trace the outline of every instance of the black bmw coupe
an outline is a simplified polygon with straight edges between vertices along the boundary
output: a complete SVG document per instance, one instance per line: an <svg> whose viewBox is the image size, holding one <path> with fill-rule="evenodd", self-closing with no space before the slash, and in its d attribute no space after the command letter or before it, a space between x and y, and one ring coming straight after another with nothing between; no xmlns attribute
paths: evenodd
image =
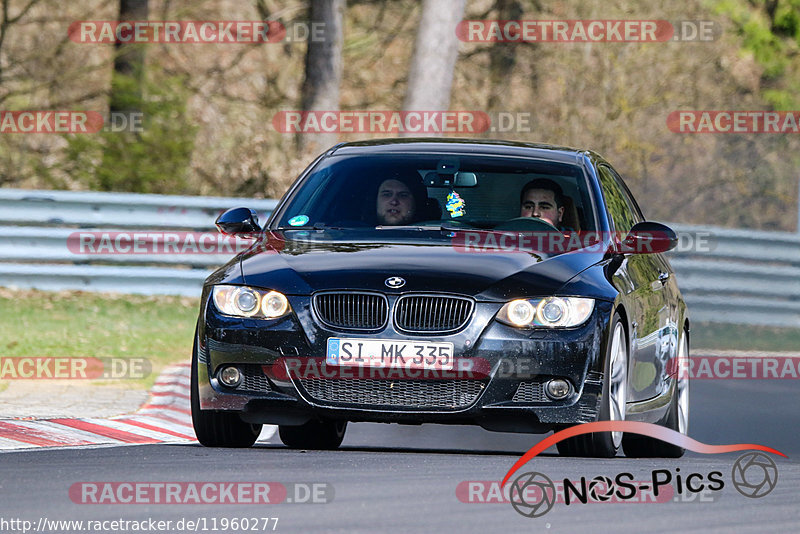
<svg viewBox="0 0 800 534"><path fill-rule="evenodd" d="M192 415L197 438L205 446L250 447L265 424L278 425L282 443L295 448L336 448L341 444L348 422L471 424L495 431L542 433L596 420L631 420L657 423L686 434L689 408L688 378L678 371L689 355L689 317L665 253L677 244L676 234L663 224L648 222L615 169L594 152L552 146L477 140L407 139L342 143L325 152L303 172L262 227L250 208L232 208L219 217L216 225L223 234L254 236L254 245L206 278L192 357ZM574 437L558 444L560 454L611 457L622 448L627 456L680 456L684 450L653 438L609 432Z"/></svg>

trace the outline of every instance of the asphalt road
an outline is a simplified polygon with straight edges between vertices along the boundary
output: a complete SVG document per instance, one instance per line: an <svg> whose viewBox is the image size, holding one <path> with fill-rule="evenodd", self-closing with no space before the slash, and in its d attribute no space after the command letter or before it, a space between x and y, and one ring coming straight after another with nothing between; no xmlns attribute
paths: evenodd
<svg viewBox="0 0 800 534"><path fill-rule="evenodd" d="M470 427L414 426L351 424L342 450L331 452L297 452L272 443L245 450L206 449L198 445L160 445L6 452L0 455L0 532L14 532L13 524L1 521L19 518L38 524L40 518L68 520L201 520L197 532L221 530L223 518L279 518L275 532L574 532L579 529L595 532L784 532L800 531L800 510L797 505L800 486L800 409L800 383L796 380L721 380L693 382L691 436L708 444L757 443L774 447L788 455L789 459L774 457L778 470L778 484L771 493L760 498L745 498L732 485L732 468L740 453L705 455L690 453L678 460L654 459L636 460L619 457L612 460L561 458L554 454L537 457L522 470L541 472L556 481L630 472L636 480L652 480L652 470L664 469L676 476L682 474L720 472L725 486L718 491L693 496L686 491L665 502L589 503L555 504L547 514L533 519L521 516L507 503L462 503L455 491L463 481L499 481L521 453L538 441L542 436L492 433ZM145 483L227 481L278 482L289 488L288 499L303 497L306 491L292 487L292 483L323 484L332 500L326 503L232 504L79 504L70 499L69 487L81 482L135 482ZM262 519L248 530L264 532ZM473 495L488 496L489 486ZM269 520L266 530L271 532L275 521Z"/></svg>

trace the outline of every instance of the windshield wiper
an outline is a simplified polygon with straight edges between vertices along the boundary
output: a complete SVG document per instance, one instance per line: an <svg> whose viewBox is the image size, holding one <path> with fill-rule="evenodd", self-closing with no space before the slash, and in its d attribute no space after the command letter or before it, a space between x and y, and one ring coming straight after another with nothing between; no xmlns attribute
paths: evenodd
<svg viewBox="0 0 800 534"><path fill-rule="evenodd" d="M400 230L429 231L434 230L438 231L440 229L435 226L409 225L379 225L374 228L377 230Z"/></svg>
<svg viewBox="0 0 800 534"><path fill-rule="evenodd" d="M470 231L487 231L471 227L459 226L449 224L445 222L435 225L379 225L374 228L377 230L393 230L397 229L402 230L427 231L431 231L452 232L469 230Z"/></svg>
<svg viewBox="0 0 800 534"><path fill-rule="evenodd" d="M326 223L318 222L312 225L294 226L280 226L274 229L283 231L290 230L313 230L317 231L328 230L340 230L344 229L343 227L333 226L328 226Z"/></svg>
<svg viewBox="0 0 800 534"><path fill-rule="evenodd" d="M447 224L447 222L443 222L438 228L442 231L463 231L469 229L471 230L471 228L466 228L463 226L459 226Z"/></svg>

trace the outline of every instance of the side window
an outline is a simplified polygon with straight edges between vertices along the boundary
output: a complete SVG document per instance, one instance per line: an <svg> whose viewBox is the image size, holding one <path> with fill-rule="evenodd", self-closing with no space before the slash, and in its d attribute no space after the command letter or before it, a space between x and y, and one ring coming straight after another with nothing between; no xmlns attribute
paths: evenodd
<svg viewBox="0 0 800 534"><path fill-rule="evenodd" d="M627 186L617 172L612 168L608 168L620 186L623 192L623 195L634 217L636 223L645 221L646 220L643 215L642 212Z"/></svg>
<svg viewBox="0 0 800 534"><path fill-rule="evenodd" d="M598 169L606 207L612 218L616 231L622 234L627 234L637 221L636 211L632 210L628 200L626 192L620 184L607 166L601 165Z"/></svg>

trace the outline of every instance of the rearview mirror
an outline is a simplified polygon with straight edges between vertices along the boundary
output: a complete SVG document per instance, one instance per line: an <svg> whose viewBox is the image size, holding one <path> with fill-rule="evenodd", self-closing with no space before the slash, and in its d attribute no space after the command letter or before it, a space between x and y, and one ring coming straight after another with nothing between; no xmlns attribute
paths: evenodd
<svg viewBox="0 0 800 534"><path fill-rule="evenodd" d="M638 254L659 253L668 251L676 247L678 243L678 238L676 233L670 228L663 224L655 222L645 221L634 225L622 243L622 252L626 254Z"/></svg>
<svg viewBox="0 0 800 534"><path fill-rule="evenodd" d="M258 217L255 211L249 208L240 207L230 209L221 214L216 220L215 225L222 234L229 235L233 235L247 233L256 233L262 231L258 221Z"/></svg>
<svg viewBox="0 0 800 534"><path fill-rule="evenodd" d="M430 171L425 174L424 182L426 187L443 187L447 188L454 187L477 187L477 177L476 173L470 172L456 172L452 174L446 174L434 171Z"/></svg>

